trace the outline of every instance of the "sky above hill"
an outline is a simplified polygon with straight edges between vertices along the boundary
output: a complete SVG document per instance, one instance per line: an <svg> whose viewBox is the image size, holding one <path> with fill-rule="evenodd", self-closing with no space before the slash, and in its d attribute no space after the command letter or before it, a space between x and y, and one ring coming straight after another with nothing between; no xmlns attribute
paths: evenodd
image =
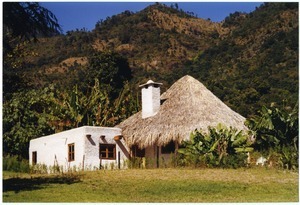
<svg viewBox="0 0 300 205"><path fill-rule="evenodd" d="M121 13L126 10L137 12L142 10L148 6L153 4L156 2L114 2L109 2L40 2L41 6L49 10L57 17L58 21L62 28L64 33L68 31L79 29L79 30L84 28L89 31L93 30L97 22L102 19L104 20L108 17ZM242 12L248 13L255 10L255 8L260 6L263 2L177 2L179 8L185 11L192 12L200 18L208 19L208 18L215 22L219 22L225 19L226 16L237 11ZM170 6L171 4L175 5L175 2L159 2Z"/></svg>

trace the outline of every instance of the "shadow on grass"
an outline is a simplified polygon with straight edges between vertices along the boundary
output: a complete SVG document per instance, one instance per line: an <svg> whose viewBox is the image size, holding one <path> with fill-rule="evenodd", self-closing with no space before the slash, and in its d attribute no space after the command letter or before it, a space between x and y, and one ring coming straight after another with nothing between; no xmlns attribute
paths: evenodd
<svg viewBox="0 0 300 205"><path fill-rule="evenodd" d="M81 181L79 175L75 175L69 176L71 175L67 175L65 176L44 176L40 177L24 178L14 178L4 179L3 182L3 192L12 191L16 193L20 192L21 191L28 191L45 188L47 186L51 184L66 184L71 185L69 184L77 183Z"/></svg>

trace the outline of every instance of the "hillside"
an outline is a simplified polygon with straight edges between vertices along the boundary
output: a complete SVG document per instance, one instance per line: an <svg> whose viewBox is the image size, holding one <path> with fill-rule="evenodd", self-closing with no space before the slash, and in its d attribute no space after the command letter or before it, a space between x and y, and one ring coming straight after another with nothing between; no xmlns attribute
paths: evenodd
<svg viewBox="0 0 300 205"><path fill-rule="evenodd" d="M35 52L34 56L30 55L25 58L26 69L22 69L27 80L33 86L45 86L53 83L71 88L74 84L74 78L78 77L78 72L87 72L87 57L95 50L100 51L113 50L127 58L134 75L131 83L140 83L149 78L162 81L167 88L176 80L187 73L197 78L211 89L219 97L229 105L246 116L257 110L259 106L273 102L279 102L285 99L294 104L298 90L298 4L268 3L263 5L254 12L247 14L237 12L228 16L222 23L216 23L193 16L181 10L168 7L162 4L157 3L137 13L126 11L122 13L97 22L92 32L81 30L67 32L67 34L50 38L44 38L26 48L31 52ZM250 113L244 109L247 104L251 105ZM246 99L250 94L252 99ZM31 75L34 71L35 75Z"/></svg>
<svg viewBox="0 0 300 205"><path fill-rule="evenodd" d="M262 6L257 10L247 16L232 15L225 20L223 26L229 27L234 25L230 35L216 46L210 48L199 54L188 70L202 81L206 83L213 92L229 105L245 116L255 112L257 108L263 105L269 105L274 102L280 106L294 105L298 99L298 44L299 29L298 20L298 4L274 4L270 3Z"/></svg>
<svg viewBox="0 0 300 205"><path fill-rule="evenodd" d="M97 35L97 39L93 47L99 50L115 49L128 57L132 67L142 68L145 70L170 70L178 67L182 67L182 60L192 59L198 51L206 49L219 40L214 36L224 32L220 24L211 22L207 20L199 19L186 14L182 16L180 12L165 6L158 4L149 7L138 13L134 14L127 11L120 15L114 16L101 23L98 23L94 31Z"/></svg>
<svg viewBox="0 0 300 205"><path fill-rule="evenodd" d="M39 43L32 45L31 50L37 51L38 55L29 57L28 61L30 61L32 66L39 70L39 79L45 78L44 73L57 75L50 71L55 71L67 58L82 57L88 56L94 50L100 51L113 50L128 58L130 66L137 76L141 76L146 77L145 72L152 76L151 72L168 73L175 68L182 68L185 62L194 58L197 54L199 50L204 50L215 44L229 32L229 29L223 27L218 23L214 23L208 20L200 19L185 13L185 12L168 7L161 4L155 4L139 12L135 13L128 11L122 13L97 22L95 29L91 32L87 32L83 30L71 31L64 35L46 39L42 39ZM54 79L50 76L48 74L48 78ZM140 79L137 81L142 81L145 79ZM165 82L168 86L170 82ZM61 79L57 81L59 83Z"/></svg>
<svg viewBox="0 0 300 205"><path fill-rule="evenodd" d="M84 30L69 31L66 35L58 35L46 38L39 37L38 42L20 42L14 54L5 57L3 69L3 137L5 153L27 155L29 139L82 125L113 126L140 110L140 94L138 86L150 79L163 83L162 92L184 75L189 74L200 81L227 105L245 117L256 114L261 107L273 104L286 109L292 109L298 101L299 85L298 56L299 40L298 3L265 3L250 14L236 12L227 16L221 24L198 18L187 12L156 3L137 13L128 11L97 21L94 30L89 32Z"/></svg>

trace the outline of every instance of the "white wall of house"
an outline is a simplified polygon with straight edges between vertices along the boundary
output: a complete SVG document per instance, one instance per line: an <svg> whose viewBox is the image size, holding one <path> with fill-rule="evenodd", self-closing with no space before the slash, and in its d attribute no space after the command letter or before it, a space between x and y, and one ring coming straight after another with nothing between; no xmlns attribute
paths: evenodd
<svg viewBox="0 0 300 205"><path fill-rule="evenodd" d="M102 168L112 168L110 167L118 168L118 163L120 163L120 168L124 168L125 162L129 157L129 149L127 148L123 139L115 140L114 137L121 135L121 129L116 128L84 126L78 128L31 140L29 150L29 159L31 166L33 162L33 152L37 153L36 162L38 164L43 164L49 167L56 165L63 168L64 171L76 168L77 170L82 169L89 170L98 169L101 163ZM100 143L105 144L110 144L115 145L115 159L104 159L100 160ZM69 161L68 145L74 144L74 160Z"/></svg>

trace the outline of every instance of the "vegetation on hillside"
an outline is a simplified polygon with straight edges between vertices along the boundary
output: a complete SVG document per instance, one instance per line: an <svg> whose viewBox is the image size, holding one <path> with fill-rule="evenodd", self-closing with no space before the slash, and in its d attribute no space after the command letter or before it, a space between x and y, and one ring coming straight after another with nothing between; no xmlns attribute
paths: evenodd
<svg viewBox="0 0 300 205"><path fill-rule="evenodd" d="M36 41L38 37L45 36L49 36L60 33L61 29L56 18L52 12L38 5L38 3L30 2L4 2L3 5L3 73L3 84L4 100L13 93L27 86L29 80L24 77L24 70L31 65L24 58L28 56L35 55L35 51L31 51L26 48L32 40Z"/></svg>
<svg viewBox="0 0 300 205"><path fill-rule="evenodd" d="M298 4L271 3L263 5L255 11L245 16L238 18L231 18L231 24L235 25L230 35L215 46L200 52L193 62L185 68L186 72L195 77L208 86L208 88L224 102L236 111L247 117L253 115L262 106L268 106L274 102L279 106L283 104L291 107L297 102L299 89L298 84L298 43L299 28L297 19L298 17Z"/></svg>

